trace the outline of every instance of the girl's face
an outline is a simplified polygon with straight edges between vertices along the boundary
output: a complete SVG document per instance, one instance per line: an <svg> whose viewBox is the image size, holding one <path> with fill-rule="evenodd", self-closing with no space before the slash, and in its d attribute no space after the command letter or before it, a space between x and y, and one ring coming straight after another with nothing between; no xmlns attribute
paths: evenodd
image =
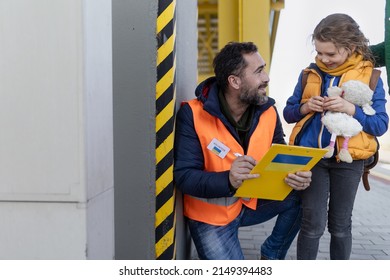
<svg viewBox="0 0 390 280"><path fill-rule="evenodd" d="M321 61L326 65L328 69L334 69L341 65L347 60L350 55L350 51L347 49L342 47L342 48L337 49L337 48L334 43L330 42L323 42L316 40L315 39L314 43L317 53L317 58Z"/></svg>

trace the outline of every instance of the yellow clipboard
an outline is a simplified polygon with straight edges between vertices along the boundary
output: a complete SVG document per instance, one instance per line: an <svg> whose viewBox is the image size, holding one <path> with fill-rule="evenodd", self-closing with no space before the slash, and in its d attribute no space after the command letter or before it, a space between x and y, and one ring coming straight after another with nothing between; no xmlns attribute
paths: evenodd
<svg viewBox="0 0 390 280"><path fill-rule="evenodd" d="M258 198L276 200L283 200L291 192L292 188L284 182L284 179L288 173L294 173L298 171L308 171L324 156L327 151L326 149L313 148L297 146L293 146L277 144L273 144L269 150L253 169L250 173L255 173L260 174L260 177L252 179L244 180L242 185L237 191L235 196L239 197Z"/></svg>

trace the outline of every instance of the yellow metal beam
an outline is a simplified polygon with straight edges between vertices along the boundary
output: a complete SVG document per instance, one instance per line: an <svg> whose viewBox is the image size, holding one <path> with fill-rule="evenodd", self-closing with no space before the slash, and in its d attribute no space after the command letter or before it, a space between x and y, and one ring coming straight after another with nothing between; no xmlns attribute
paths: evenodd
<svg viewBox="0 0 390 280"><path fill-rule="evenodd" d="M270 57L270 63L271 65L273 53L276 37L281 10L284 9L285 5L285 0L274 0L276 1L271 1L271 5L272 21L271 26L272 24L270 43L270 52L271 50Z"/></svg>
<svg viewBox="0 0 390 280"><path fill-rule="evenodd" d="M282 11L280 10L284 9L285 5L285 0L271 0L271 9L277 11Z"/></svg>
<svg viewBox="0 0 390 280"><path fill-rule="evenodd" d="M257 45L262 56L267 64L267 70L269 70L270 58L271 58L270 25L270 13L272 0L229 0L225 1L219 1L218 6L218 30L219 36L218 43L219 49L227 43L231 41L252 41Z"/></svg>
<svg viewBox="0 0 390 280"><path fill-rule="evenodd" d="M218 11L218 4L204 3L198 5L198 10L199 14L209 13L210 15L211 13L216 14Z"/></svg>
<svg viewBox="0 0 390 280"><path fill-rule="evenodd" d="M239 14L238 12L239 8L239 4L242 0L227 0L223 1L219 1L218 6L218 48L220 49L230 41L239 41Z"/></svg>
<svg viewBox="0 0 390 280"><path fill-rule="evenodd" d="M209 0L199 1L199 13L202 19L202 29L199 29L199 57L203 57L202 66L206 63L212 64L215 53L230 41L252 41L257 45L262 56L267 64L266 70L269 71L272 57L272 53L274 46L280 13L284 6L284 0L219 0L218 2ZM199 75L200 81L213 74L210 68L202 67L202 71L200 71ZM212 20L210 15L217 16L218 30L216 35L215 31L215 24L211 25ZM215 46L216 36L218 39L218 50ZM209 61L205 61L205 51L209 57Z"/></svg>
<svg viewBox="0 0 390 280"><path fill-rule="evenodd" d="M251 41L255 43L258 47L260 53L267 64L267 71L269 71L271 51L270 50L270 0L244 0L242 4L242 28L243 32L242 37L242 41Z"/></svg>

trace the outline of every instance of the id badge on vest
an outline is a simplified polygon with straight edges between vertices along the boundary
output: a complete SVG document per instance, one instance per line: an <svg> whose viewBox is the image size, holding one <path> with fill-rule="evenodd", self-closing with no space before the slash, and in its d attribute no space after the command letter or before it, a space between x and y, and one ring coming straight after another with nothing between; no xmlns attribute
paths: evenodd
<svg viewBox="0 0 390 280"><path fill-rule="evenodd" d="M217 139L215 138L214 137L207 147L208 151L209 150L221 158L225 158L227 154L230 150L230 148L225 145Z"/></svg>

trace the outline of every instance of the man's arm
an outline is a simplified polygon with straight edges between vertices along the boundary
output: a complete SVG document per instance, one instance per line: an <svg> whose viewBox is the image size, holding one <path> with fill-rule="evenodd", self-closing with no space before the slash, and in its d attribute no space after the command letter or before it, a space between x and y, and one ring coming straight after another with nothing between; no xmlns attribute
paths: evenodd
<svg viewBox="0 0 390 280"><path fill-rule="evenodd" d="M229 187L229 171L219 172L208 172L204 171L204 160L201 145L195 130L194 125L192 111L189 105L185 103L177 113L176 122L174 152L174 178L176 185L184 194L188 194L199 197L208 198L226 197L233 195Z"/></svg>
<svg viewBox="0 0 390 280"><path fill-rule="evenodd" d="M375 45L371 45L370 47L371 51L372 52L375 59L375 67L382 67L386 65L385 54L385 42L380 43Z"/></svg>

